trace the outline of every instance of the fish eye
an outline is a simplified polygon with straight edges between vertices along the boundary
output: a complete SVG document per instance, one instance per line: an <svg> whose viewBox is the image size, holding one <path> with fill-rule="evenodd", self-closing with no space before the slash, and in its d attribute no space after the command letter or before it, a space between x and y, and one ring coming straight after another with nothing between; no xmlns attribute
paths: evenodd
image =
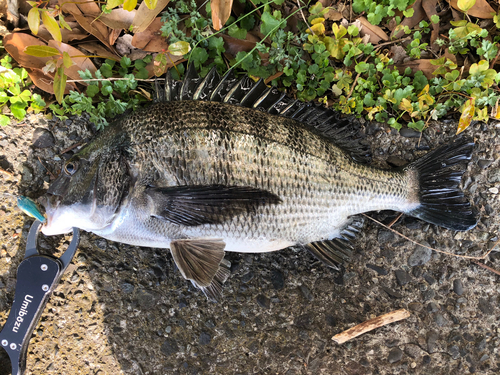
<svg viewBox="0 0 500 375"><path fill-rule="evenodd" d="M67 163L64 168L65 173L71 176L72 175L77 171L78 167L78 163L75 161L71 161Z"/></svg>

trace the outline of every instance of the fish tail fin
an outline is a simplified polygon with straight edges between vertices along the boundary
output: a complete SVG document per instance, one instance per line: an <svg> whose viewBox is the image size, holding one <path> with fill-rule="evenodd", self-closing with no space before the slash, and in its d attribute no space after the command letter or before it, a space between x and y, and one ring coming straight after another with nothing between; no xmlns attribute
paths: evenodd
<svg viewBox="0 0 500 375"><path fill-rule="evenodd" d="M415 171L419 185L418 193L420 205L415 209L406 213L423 220L452 230L463 231L468 230L476 226L478 219L477 213L470 205L459 185L467 163L471 159L474 143L469 137L461 137L428 153L404 169L408 171Z"/></svg>

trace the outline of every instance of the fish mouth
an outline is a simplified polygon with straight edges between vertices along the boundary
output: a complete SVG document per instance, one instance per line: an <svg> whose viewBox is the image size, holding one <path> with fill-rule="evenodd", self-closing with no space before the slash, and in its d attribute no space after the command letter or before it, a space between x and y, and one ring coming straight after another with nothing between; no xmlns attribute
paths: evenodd
<svg viewBox="0 0 500 375"><path fill-rule="evenodd" d="M45 207L46 220L41 229L42 233L46 235L54 235L66 233L72 230L70 228L60 228L61 220L57 220L57 213L60 203L62 199L61 196L47 193L38 200Z"/></svg>

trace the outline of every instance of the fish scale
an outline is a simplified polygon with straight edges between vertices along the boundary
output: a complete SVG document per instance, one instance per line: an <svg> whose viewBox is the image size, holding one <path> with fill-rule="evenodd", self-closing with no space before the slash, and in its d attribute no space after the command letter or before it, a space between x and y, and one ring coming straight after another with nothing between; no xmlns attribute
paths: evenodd
<svg viewBox="0 0 500 375"><path fill-rule="evenodd" d="M356 123L353 119L340 119L337 113L310 103L303 104L286 97L274 88L269 88L261 81L254 84L250 79L236 80L232 71L221 78L214 69L201 80L190 66L184 83L177 83L167 75L165 87L157 89L157 102L144 109L119 118L65 163L62 175L49 187L45 203L47 222L41 230L46 234L60 234L77 227L111 240L139 246L169 248L181 274L214 300L220 293L222 284L229 275L229 264L224 259L224 251L253 252L275 251L293 245L302 246L331 268L349 259L353 248L350 241L360 229L360 222L355 215L373 210L396 210L454 230L466 230L476 226L477 216L459 187L461 177L474 145L468 138L460 138L431 152L401 170L382 170L368 166L367 147L357 138Z"/></svg>

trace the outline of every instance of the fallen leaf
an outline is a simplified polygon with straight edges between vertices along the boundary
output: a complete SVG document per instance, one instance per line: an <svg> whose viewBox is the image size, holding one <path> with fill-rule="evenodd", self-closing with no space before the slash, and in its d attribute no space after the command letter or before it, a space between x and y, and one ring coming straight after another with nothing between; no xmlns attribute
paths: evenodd
<svg viewBox="0 0 500 375"><path fill-rule="evenodd" d="M161 17L157 17L144 32L136 32L133 37L132 41L132 45L136 48L151 52L160 52L164 50L168 49L169 45L167 42L166 38L161 35L160 29L163 24L161 20Z"/></svg>
<svg viewBox="0 0 500 375"><path fill-rule="evenodd" d="M324 15L325 19L332 21L338 21L342 19L343 17L342 13L341 13L336 10L330 8L326 14Z"/></svg>
<svg viewBox="0 0 500 375"><path fill-rule="evenodd" d="M223 27L230 16L233 3L233 0L211 0L210 4L212 13L212 20L214 29L218 31Z"/></svg>
<svg viewBox="0 0 500 375"><path fill-rule="evenodd" d="M403 26L408 26L411 30L423 20L426 19L426 14L422 6L422 0L416 0L414 4L411 6L414 11L412 17L405 17L399 26L395 28L391 36L391 37L396 39L401 38L404 34Z"/></svg>
<svg viewBox="0 0 500 375"><path fill-rule="evenodd" d="M88 42L90 43L79 44L79 48L85 49L93 55L95 55L99 56L103 58L106 58L114 60L118 60L116 55L112 53L97 42Z"/></svg>
<svg viewBox="0 0 500 375"><path fill-rule="evenodd" d="M8 53L23 67L27 68L42 69L51 58L52 57L36 57L28 55L24 53L25 48L29 46L46 46L46 44L31 35L20 33L12 33L5 36L3 40L4 46Z"/></svg>
<svg viewBox="0 0 500 375"><path fill-rule="evenodd" d="M457 135L464 131L470 124L474 115L475 111L475 98L469 98L464 104L459 122L457 129Z"/></svg>
<svg viewBox="0 0 500 375"><path fill-rule="evenodd" d="M29 75L33 83L40 89L50 94L54 94L53 86L54 76L53 74L46 75L39 69L35 69L27 68L28 75ZM68 95L71 90L76 90L76 86L72 83L67 82L64 93Z"/></svg>
<svg viewBox="0 0 500 375"><path fill-rule="evenodd" d="M52 40L48 44L52 47L58 50L62 53L66 52L70 56L72 61L75 64L65 69L65 74L72 79L77 80L81 79L81 78L78 72L80 69L84 71L88 69L93 74L97 69L93 63L89 58L85 57L81 57L84 53L74 47L64 43L58 43Z"/></svg>
<svg viewBox="0 0 500 375"><path fill-rule="evenodd" d="M362 27L360 31L361 36L370 35L370 43L374 44L378 44L381 40L388 41L389 37L379 26L373 25L364 17L360 17L357 19L361 22Z"/></svg>
<svg viewBox="0 0 500 375"><path fill-rule="evenodd" d="M142 32L146 30L150 24L154 21L156 17L168 4L170 0L158 0L157 6L153 9L149 9L143 1L136 12L136 13L132 23L134 33L135 32Z"/></svg>
<svg viewBox="0 0 500 375"><path fill-rule="evenodd" d="M63 99L64 93L66 87L66 83L67 77L62 66L58 68L54 77L54 84L53 82L54 90L54 94L59 104L61 104Z"/></svg>
<svg viewBox="0 0 500 375"><path fill-rule="evenodd" d="M86 38L90 35L86 31L81 28L79 24L75 21L76 22L70 22L67 24L71 27L72 31L65 29L61 29L62 42L67 43L74 40L81 40ZM47 42L52 39L51 35L43 24L39 28L39 32L37 36Z"/></svg>
<svg viewBox="0 0 500 375"><path fill-rule="evenodd" d="M467 13L470 17L471 16L484 19L492 19L496 12L488 3L486 0L476 0L475 4L471 7ZM453 8L457 10L462 11L458 6L458 0L447 0Z"/></svg>
<svg viewBox="0 0 500 375"><path fill-rule="evenodd" d="M422 0L422 7L426 14L429 21L433 15L437 15L437 9L438 0ZM440 29L439 22L434 24L431 20L430 23L433 29L431 33L430 41L431 43L431 47L434 51L438 51L441 47L434 43L439 37Z"/></svg>
<svg viewBox="0 0 500 375"><path fill-rule="evenodd" d="M120 35L122 31L121 29L111 29L109 33L109 41L110 45L114 45L117 39Z"/></svg>
<svg viewBox="0 0 500 375"><path fill-rule="evenodd" d="M280 77L280 76L284 74L283 71L278 71L278 72L270 76L266 79L265 79L264 83L267 85L268 84L275 79Z"/></svg>
<svg viewBox="0 0 500 375"><path fill-rule="evenodd" d="M418 60L414 60L410 61L400 64L395 64L401 74L405 71L406 68L410 68L412 70L412 74L414 74L418 71L422 71L428 80L434 78L433 72L436 70L436 66L432 64L430 59L420 59Z"/></svg>
<svg viewBox="0 0 500 375"><path fill-rule="evenodd" d="M91 14L100 14L101 10L99 6L96 2L92 1L82 1L81 3L79 0L76 4L82 13L86 15Z"/></svg>
<svg viewBox="0 0 500 375"><path fill-rule="evenodd" d="M220 34L224 40L224 47L226 52L234 56L239 52L243 51L248 52L254 48L256 44L256 42L249 41L232 37L228 35L224 34Z"/></svg>
<svg viewBox="0 0 500 375"><path fill-rule="evenodd" d="M29 46L24 49L24 53L30 55L30 56L41 57L50 57L60 55L60 53L57 49L47 46Z"/></svg>
<svg viewBox="0 0 500 375"><path fill-rule="evenodd" d="M132 24L134 18L136 14L136 10L135 9L131 11L127 11L121 8L113 9L110 14L102 14L99 18L99 20L111 29L123 29L128 30Z"/></svg>
<svg viewBox="0 0 500 375"><path fill-rule="evenodd" d="M94 36L102 42L106 46L112 51L114 52L113 47L109 44L108 35L109 33L107 27L99 21L94 21L93 17L86 17L81 15L73 14L76 20L82 27L86 31ZM105 34L101 33L105 30Z"/></svg>
<svg viewBox="0 0 500 375"><path fill-rule="evenodd" d="M407 52L406 52L405 48L400 45L394 45L390 48L391 56L392 54L392 59L396 65L401 64L405 61L404 60L408 58Z"/></svg>

